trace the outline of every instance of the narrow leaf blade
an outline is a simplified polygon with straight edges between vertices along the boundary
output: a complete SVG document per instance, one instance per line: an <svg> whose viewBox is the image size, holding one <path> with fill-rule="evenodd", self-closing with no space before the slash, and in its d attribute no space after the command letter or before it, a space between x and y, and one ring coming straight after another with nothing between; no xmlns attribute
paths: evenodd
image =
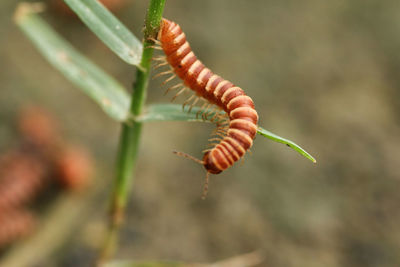
<svg viewBox="0 0 400 267"><path fill-rule="evenodd" d="M144 113L136 119L136 121L143 122L169 121L188 121L203 122L201 114L196 115L199 110L198 106L193 108L190 113L187 112L188 108L185 109L185 112L182 108L182 105L168 104L156 104L152 105L149 105Z"/></svg>
<svg viewBox="0 0 400 267"><path fill-rule="evenodd" d="M18 7L15 16L16 23L33 43L45 58L67 78L100 105L100 106L108 115L117 120L122 121L127 119L130 101L128 95L124 89L119 83L73 48L69 43L62 38L43 20L36 13L38 4L21 3Z"/></svg>
<svg viewBox="0 0 400 267"><path fill-rule="evenodd" d="M129 64L138 66L141 60L142 48L142 43L109 11L100 3L96 0L64 0L79 17L91 30L94 33L116 54L122 59Z"/></svg>
<svg viewBox="0 0 400 267"><path fill-rule="evenodd" d="M299 153L310 160L314 163L316 163L316 161L314 157L312 156L306 151L294 142L279 136L261 127L258 127L258 129L257 133L274 141L277 142L285 144Z"/></svg>
<svg viewBox="0 0 400 267"><path fill-rule="evenodd" d="M190 113L186 107L183 111L181 105L167 104L158 104L154 105L150 105L146 110L144 114L135 119L138 121L143 122L168 121L184 121L211 122L208 120L204 120L199 112L199 108L194 106ZM293 149L313 162L316 163L316 159L294 142L287 139L281 137L259 126L257 133L274 141L285 144ZM210 118L214 115L212 114L207 118Z"/></svg>

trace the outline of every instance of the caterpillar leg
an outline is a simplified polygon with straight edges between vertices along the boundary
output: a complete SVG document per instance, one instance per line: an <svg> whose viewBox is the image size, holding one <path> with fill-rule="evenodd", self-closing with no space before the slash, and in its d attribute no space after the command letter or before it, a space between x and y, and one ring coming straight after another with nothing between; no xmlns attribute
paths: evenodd
<svg viewBox="0 0 400 267"><path fill-rule="evenodd" d="M172 72L173 74L163 82L161 83L162 87L164 85L176 77L176 74Z"/></svg>
<svg viewBox="0 0 400 267"><path fill-rule="evenodd" d="M220 127L217 131L217 133L222 133L220 134L226 135L228 128L226 127L227 128Z"/></svg>
<svg viewBox="0 0 400 267"><path fill-rule="evenodd" d="M202 98L201 100L204 102L203 104L197 112L196 115L196 119L199 117L200 113L203 113L206 107L209 105L207 101Z"/></svg>
<svg viewBox="0 0 400 267"><path fill-rule="evenodd" d="M182 110L184 111L185 106L188 105L189 105L189 107L187 111L189 114L193 108L201 98L194 94L192 95L183 103ZM189 104L190 102L190 106Z"/></svg>
<svg viewBox="0 0 400 267"><path fill-rule="evenodd" d="M170 87L167 89L166 90L164 93L165 96L169 91L177 89L181 87L183 88L185 87L183 83L179 83L175 85Z"/></svg>
<svg viewBox="0 0 400 267"><path fill-rule="evenodd" d="M222 138L220 137L212 137L214 138L209 138L208 141L213 142L214 141L218 142L222 140Z"/></svg>
<svg viewBox="0 0 400 267"><path fill-rule="evenodd" d="M204 200L206 197L208 193L209 185L209 179L210 173L208 172L207 171L205 181L203 189L203 192L201 198Z"/></svg>
<svg viewBox="0 0 400 267"><path fill-rule="evenodd" d="M157 57L153 57L152 60L155 61L167 61L166 56L155 56Z"/></svg>
<svg viewBox="0 0 400 267"><path fill-rule="evenodd" d="M208 144L208 147L213 147L219 144L223 139L226 136L228 128L230 128L227 126L217 126L212 132L210 136L212 136L207 140L212 143Z"/></svg>
<svg viewBox="0 0 400 267"><path fill-rule="evenodd" d="M160 45L161 47L161 42L158 40L154 38L150 37L151 38L146 39L153 42L157 45Z"/></svg>
<svg viewBox="0 0 400 267"><path fill-rule="evenodd" d="M220 127L218 126L225 127L229 127L230 121L228 114L224 113L225 114L219 114L217 118L217 126Z"/></svg>
<svg viewBox="0 0 400 267"><path fill-rule="evenodd" d="M165 96L169 91L177 89L181 87L182 88L186 87L182 84L184 83L181 83L177 84L168 88L164 93Z"/></svg>
<svg viewBox="0 0 400 267"><path fill-rule="evenodd" d="M202 152L204 153L209 150L211 150L221 142L223 138L221 137L212 137L214 138L210 138L207 140L211 143L207 144L207 149L203 150Z"/></svg>
<svg viewBox="0 0 400 267"><path fill-rule="evenodd" d="M205 114L205 119L207 120L209 115L210 116L213 115L210 120L212 123L216 119L220 112L220 108L215 106L216 105L212 105L212 109Z"/></svg>
<svg viewBox="0 0 400 267"><path fill-rule="evenodd" d="M194 94L192 95L186 100L184 102L182 106L182 110L184 111L185 106L189 104L196 96Z"/></svg>
<svg viewBox="0 0 400 267"><path fill-rule="evenodd" d="M170 66L169 70L157 73L157 74L152 77L152 79L155 79L162 76L171 74L172 75L160 84L163 85L164 85L176 77L176 75L171 67ZM163 66L165 66L169 64L165 56L161 57L157 57L153 58L154 61L158 61L159 62L154 68L155 70Z"/></svg>
<svg viewBox="0 0 400 267"><path fill-rule="evenodd" d="M227 128L225 127L218 126L212 131L211 135L214 135L218 133L223 134L225 134L227 130Z"/></svg>
<svg viewBox="0 0 400 267"><path fill-rule="evenodd" d="M202 113L202 118L203 120L207 120L207 112L210 107L212 107L212 104L207 104L207 105L203 112Z"/></svg>
<svg viewBox="0 0 400 267"><path fill-rule="evenodd" d="M211 143L207 144L207 147L211 148L209 149L207 149L203 151L204 154L204 151L211 150L212 150L212 148L219 144L219 142L213 142L215 143Z"/></svg>
<svg viewBox="0 0 400 267"><path fill-rule="evenodd" d="M167 70L169 71L166 71L158 73L151 78L154 79L155 79L164 75L173 74L172 70Z"/></svg>
<svg viewBox="0 0 400 267"><path fill-rule="evenodd" d="M154 45L148 46L145 48L150 48L158 50L163 50L162 47L156 44Z"/></svg>
<svg viewBox="0 0 400 267"><path fill-rule="evenodd" d="M195 100L193 101L189 108L188 113L190 113L192 109L197 103L200 99L201 98L196 96Z"/></svg>
<svg viewBox="0 0 400 267"><path fill-rule="evenodd" d="M226 130L222 130L217 128L218 129L216 129L212 132L210 136L216 136L217 138L219 137L224 138L226 135Z"/></svg>
<svg viewBox="0 0 400 267"><path fill-rule="evenodd" d="M220 113L221 109L217 107L214 107L214 111L213 109L214 116L209 120L212 122L216 121L217 119L217 122L222 115Z"/></svg>
<svg viewBox="0 0 400 267"><path fill-rule="evenodd" d="M176 94L171 100L172 103L179 95L180 95L185 91L188 89L185 87L183 88L177 93Z"/></svg>
<svg viewBox="0 0 400 267"><path fill-rule="evenodd" d="M153 67L154 69L155 70L156 70L161 67L170 64L166 61L162 62L161 62L157 64Z"/></svg>
<svg viewBox="0 0 400 267"><path fill-rule="evenodd" d="M207 111L207 109L204 113L204 119L207 120L211 120L209 121L214 122L210 119L207 118L212 115L213 115L213 117L220 112L220 108L215 106L216 105L212 104L210 105L211 109L212 110Z"/></svg>
<svg viewBox="0 0 400 267"><path fill-rule="evenodd" d="M218 136L222 138L227 135L227 130L230 128L227 126L217 126L213 131L211 134L211 136Z"/></svg>

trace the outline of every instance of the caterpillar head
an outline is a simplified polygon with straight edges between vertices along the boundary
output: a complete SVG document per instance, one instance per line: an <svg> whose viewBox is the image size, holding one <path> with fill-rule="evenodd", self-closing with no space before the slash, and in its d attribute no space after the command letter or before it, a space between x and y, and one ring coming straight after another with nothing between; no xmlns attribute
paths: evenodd
<svg viewBox="0 0 400 267"><path fill-rule="evenodd" d="M216 166L214 161L214 157L210 157L210 155L211 151L209 151L205 153L203 157L203 162L204 166L207 171L208 172L214 174L218 174L223 171L221 169Z"/></svg>
<svg viewBox="0 0 400 267"><path fill-rule="evenodd" d="M163 18L160 25L160 29L157 36L157 40L161 40L162 36L167 34L170 29L170 28L173 23L173 22L167 19Z"/></svg>

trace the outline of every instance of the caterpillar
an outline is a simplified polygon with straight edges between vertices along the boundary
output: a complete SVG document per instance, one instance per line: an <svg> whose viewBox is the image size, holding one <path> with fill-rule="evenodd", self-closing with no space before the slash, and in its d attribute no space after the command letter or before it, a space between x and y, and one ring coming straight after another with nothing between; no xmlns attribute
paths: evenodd
<svg viewBox="0 0 400 267"><path fill-rule="evenodd" d="M166 93L171 90L181 88L172 100L184 92L189 87L195 94L185 101L184 106L191 102L190 110L199 100L203 100L204 104L200 109L206 119L209 114L213 114L212 121L218 119L218 126L215 132L216 138L208 139L217 142L211 144L212 148L205 151L202 160L197 159L187 154L180 152L174 152L177 154L191 159L203 165L207 172L205 186L204 184L203 199L207 193L209 174L218 174L230 167L243 156L252 145L257 131L258 115L255 109L253 101L243 90L232 83L215 74L202 63L194 54L186 38L185 34L177 23L171 21L163 18L161 24L156 40L153 40L165 54L165 57L156 59L161 61L156 68L169 64L170 70L156 74L159 76L171 73L172 75L162 83L165 84L177 76L184 82L167 89ZM212 106L217 107L212 111L208 111ZM221 115L221 110L226 111L225 115Z"/></svg>

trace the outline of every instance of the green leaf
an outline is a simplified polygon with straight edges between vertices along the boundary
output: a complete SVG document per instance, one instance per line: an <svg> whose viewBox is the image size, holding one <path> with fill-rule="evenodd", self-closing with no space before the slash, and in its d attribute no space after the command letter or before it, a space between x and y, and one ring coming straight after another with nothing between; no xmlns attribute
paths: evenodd
<svg viewBox="0 0 400 267"><path fill-rule="evenodd" d="M148 106L143 114L135 119L135 121L142 122L168 121L183 121L206 122L211 122L202 119L201 113L197 112L201 109L198 107L194 107L188 114L188 107L186 107L184 111L182 108L182 105L170 104L156 104ZM211 118L214 114L213 112L207 117Z"/></svg>
<svg viewBox="0 0 400 267"><path fill-rule="evenodd" d="M197 115L199 108L194 106L190 113L186 107L184 112L181 105L167 104L159 104L157 105L151 105L146 109L145 113L138 117L136 121L144 122L167 121L189 121L210 122L210 121L202 119L201 113ZM298 145L291 141L287 139L281 137L259 126L257 133L274 141L285 144L293 149L313 162L316 163L316 160L307 152ZM207 117L210 118L214 115L213 114Z"/></svg>
<svg viewBox="0 0 400 267"><path fill-rule="evenodd" d="M128 95L124 89L119 83L73 48L69 43L62 38L43 20L35 13L41 9L39 4L20 3L18 7L15 16L15 20L18 25L39 50L45 58L67 78L100 105L101 107L108 115L117 120L122 121L127 119L130 101Z"/></svg>
<svg viewBox="0 0 400 267"><path fill-rule="evenodd" d="M64 0L79 17L112 51L129 64L138 66L141 60L142 48L142 44L118 19L100 3L96 0Z"/></svg>
<svg viewBox="0 0 400 267"><path fill-rule="evenodd" d="M310 160L314 163L316 163L316 162L315 158L311 156L311 155L298 145L292 141L289 140L281 137L261 127L258 127L258 129L257 133L274 141L277 142L285 144L293 149L302 155Z"/></svg>

